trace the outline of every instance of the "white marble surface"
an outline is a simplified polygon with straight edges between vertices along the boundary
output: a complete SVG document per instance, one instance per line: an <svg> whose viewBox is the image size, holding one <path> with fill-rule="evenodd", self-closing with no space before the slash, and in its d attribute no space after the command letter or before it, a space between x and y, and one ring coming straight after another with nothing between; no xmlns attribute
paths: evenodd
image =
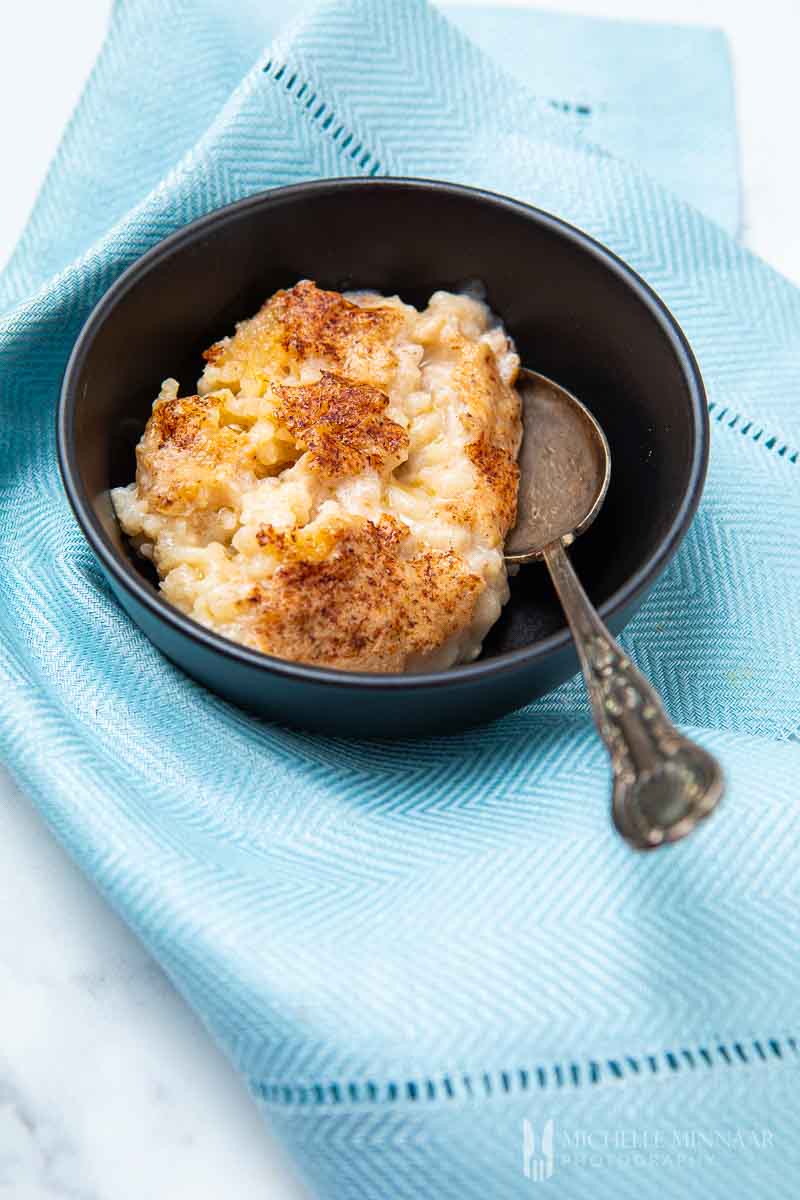
<svg viewBox="0 0 800 1200"><path fill-rule="evenodd" d="M0 800L0 1195L18 1200L178 1200L217 1200L221 1197L297 1200L304 1196L237 1076L159 969L54 842L27 800L4 778Z"/></svg>
<svg viewBox="0 0 800 1200"><path fill-rule="evenodd" d="M55 844L30 804L0 769L0 1195L20 1200L158 1200L176 1197L211 1200L221 1197L300 1200L303 1192L237 1078L167 980ZM800 32L800 4L792 0L622 0L538 0L541 8L581 10L590 14L720 24L731 36L736 68L748 244L800 284L800 226L795 215L800 166L796 152L795 109L790 90ZM2 149L15 168L0 190L0 262L12 247L102 37L110 1L28 0L3 8L3 35L6 51L0 82L2 112L20 112L19 95L26 95L23 118L2 123ZM46 88L33 88L30 81L44 79Z"/></svg>

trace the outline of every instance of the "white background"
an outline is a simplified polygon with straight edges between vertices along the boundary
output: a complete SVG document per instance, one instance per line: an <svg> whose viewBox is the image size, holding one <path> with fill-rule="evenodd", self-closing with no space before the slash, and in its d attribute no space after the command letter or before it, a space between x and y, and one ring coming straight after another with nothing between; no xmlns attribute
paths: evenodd
<svg viewBox="0 0 800 1200"><path fill-rule="evenodd" d="M0 771L0 1195L22 1200L80 1196L82 1200L240 1199L294 1200L303 1195L234 1074L159 971L56 846L29 804ZM538 0L539 7L600 15L718 25L730 34L736 75L747 244L800 284L799 162L795 89L800 28L799 0L611 0ZM7 0L2 9L3 63L0 79L3 179L0 189L0 263L12 248L100 45L110 0Z"/></svg>

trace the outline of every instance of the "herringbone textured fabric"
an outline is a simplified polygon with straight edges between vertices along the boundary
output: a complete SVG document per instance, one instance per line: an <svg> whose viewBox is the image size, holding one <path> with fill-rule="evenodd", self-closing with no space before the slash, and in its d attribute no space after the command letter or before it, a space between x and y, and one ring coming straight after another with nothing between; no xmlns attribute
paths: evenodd
<svg viewBox="0 0 800 1200"><path fill-rule="evenodd" d="M632 167L587 144L577 122L559 120L420 0L339 0L316 9L247 68L250 44L221 5L143 2L119 5L115 30L3 287L0 535L0 732L4 754L54 830L152 950L234 1059L319 1194L339 1200L523 1196L533 1184L522 1172L522 1120L554 1119L559 1136L552 1190L562 1197L795 1198L800 1190L798 928L800 861L800 621L800 293L697 213ZM516 194L580 225L634 264L677 313L698 355L711 396L713 440L709 485L695 524L675 561L626 632L625 643L665 696L672 714L721 756L732 786L715 823L670 853L635 857L609 831L607 770L577 682L482 732L409 746L363 745L287 732L249 718L192 683L162 658L118 609L69 514L55 470L53 414L61 371L81 321L110 282L147 247L190 218L262 187L318 176L381 173L441 176ZM196 60L220 90L196 96L140 170L126 166L105 101L140 26L179 30L185 16ZM658 1152L632 1153L626 1129L661 1138ZM604 1148L601 1165L585 1161L587 1132ZM106 152L120 169L106 189Z"/></svg>

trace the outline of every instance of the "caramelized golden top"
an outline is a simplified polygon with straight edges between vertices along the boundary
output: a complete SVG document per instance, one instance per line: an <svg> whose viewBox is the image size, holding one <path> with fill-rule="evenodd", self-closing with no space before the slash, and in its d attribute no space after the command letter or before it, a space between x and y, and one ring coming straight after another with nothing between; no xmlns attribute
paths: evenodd
<svg viewBox="0 0 800 1200"><path fill-rule="evenodd" d="M475 490L479 498L479 509L481 522L487 529L499 531L502 538L515 524L516 517L519 469L515 459L507 449L494 445L482 434L476 441L466 444L466 453L475 467L479 477Z"/></svg>
<svg viewBox="0 0 800 1200"><path fill-rule="evenodd" d="M454 552L428 551L405 558L401 550L409 529L385 515L376 524L364 518L325 532L319 542L302 532L287 535L262 526L259 543L274 550L282 563L273 576L255 585L240 603L241 622L249 641L279 657L320 665L334 665L348 670L400 672L406 667L410 657L427 655L468 623L482 582Z"/></svg>
<svg viewBox="0 0 800 1200"><path fill-rule="evenodd" d="M137 484L147 497L149 508L159 513L184 516L221 506L236 505L242 486L255 483L257 464L252 449L236 430L221 423L221 402L214 396L163 397L157 400L137 450Z"/></svg>
<svg viewBox="0 0 800 1200"><path fill-rule="evenodd" d="M358 474L367 468L382 469L390 458L393 466L404 457L408 447L408 435L402 427L387 417L388 395L369 385L356 383L323 370L319 382L292 387L272 386L279 399L273 418L291 433L298 447L309 452L308 462L312 469L331 478Z"/></svg>
<svg viewBox="0 0 800 1200"><path fill-rule="evenodd" d="M113 493L121 524L160 573L164 594L172 603L222 634L275 656L350 670L393 672L446 666L473 658L508 593L501 543L515 518L518 471L515 460L521 432L519 399L513 387L518 359L485 305L468 297L437 293L422 313L396 299L363 294L352 300L304 281L271 297L254 316L208 350L198 394L180 397L175 380L165 382L137 450L137 483Z"/></svg>
<svg viewBox="0 0 800 1200"><path fill-rule="evenodd" d="M365 382L377 387L386 387L391 380L396 363L392 342L405 321L403 311L395 307L364 308L348 301L340 293L318 289L314 283L306 280L287 290L278 291L266 302L255 316L239 324L233 337L214 344L203 356L215 366L227 369L238 368L240 376L257 374L267 368L274 379L297 373L302 364L315 360L331 371L356 382Z"/></svg>

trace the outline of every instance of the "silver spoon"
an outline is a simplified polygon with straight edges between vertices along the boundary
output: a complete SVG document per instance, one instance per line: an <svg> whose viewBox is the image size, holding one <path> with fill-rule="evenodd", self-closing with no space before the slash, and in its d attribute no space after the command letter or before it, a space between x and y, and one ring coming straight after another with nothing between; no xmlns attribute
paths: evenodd
<svg viewBox="0 0 800 1200"><path fill-rule="evenodd" d="M567 618L576 645L597 729L610 755L613 774L612 812L617 831L636 849L649 849L683 838L714 810L723 795L724 781L719 764L708 752L678 732L667 716L656 692L638 671L600 619L579 582L564 548L591 525L603 504L610 478L610 450L601 426L575 396L545 377L523 368L516 383L522 399L525 436L519 458L521 472L517 523L505 542L505 559L511 565L544 559Z"/></svg>

